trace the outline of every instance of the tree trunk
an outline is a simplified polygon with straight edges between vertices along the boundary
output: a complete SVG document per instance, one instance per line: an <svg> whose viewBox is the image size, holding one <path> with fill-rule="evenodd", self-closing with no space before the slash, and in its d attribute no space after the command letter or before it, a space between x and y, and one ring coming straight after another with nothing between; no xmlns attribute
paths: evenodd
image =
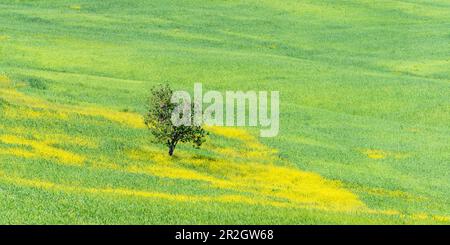
<svg viewBox="0 0 450 245"><path fill-rule="evenodd" d="M172 156L174 151L175 147L176 146L172 145L170 146L169 147L169 155Z"/></svg>

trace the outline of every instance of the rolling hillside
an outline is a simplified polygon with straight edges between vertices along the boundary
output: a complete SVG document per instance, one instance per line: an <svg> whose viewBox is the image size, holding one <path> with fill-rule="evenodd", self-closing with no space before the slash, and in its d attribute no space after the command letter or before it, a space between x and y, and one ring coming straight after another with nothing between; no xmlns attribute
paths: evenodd
<svg viewBox="0 0 450 245"><path fill-rule="evenodd" d="M215 0L211 1L131 0L90 1L86 0L1 0L0 5L0 208L0 224L435 224L450 223L450 2L442 0L360 1L286 0ZM179 147L172 158L168 156L164 147L152 143L142 117L150 87L167 81L173 88L192 91L194 82L202 82L204 90L280 90L280 135L273 138L259 138L257 128L209 127L210 136L202 149L192 149L188 144Z"/></svg>

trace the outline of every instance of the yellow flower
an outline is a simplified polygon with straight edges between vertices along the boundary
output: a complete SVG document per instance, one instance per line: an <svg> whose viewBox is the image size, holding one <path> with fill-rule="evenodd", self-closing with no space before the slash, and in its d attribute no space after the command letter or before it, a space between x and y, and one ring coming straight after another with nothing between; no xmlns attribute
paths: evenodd
<svg viewBox="0 0 450 245"><path fill-rule="evenodd" d="M81 10L81 6L79 5L72 5L68 7L71 9L74 10Z"/></svg>
<svg viewBox="0 0 450 245"><path fill-rule="evenodd" d="M368 158L379 160L377 159L384 159L386 157L386 153L380 150L367 150L363 152L367 155Z"/></svg>

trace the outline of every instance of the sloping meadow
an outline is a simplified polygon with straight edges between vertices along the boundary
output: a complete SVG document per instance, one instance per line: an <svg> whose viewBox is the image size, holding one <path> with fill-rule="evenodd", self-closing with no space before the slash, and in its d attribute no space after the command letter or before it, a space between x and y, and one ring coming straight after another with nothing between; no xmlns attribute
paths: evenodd
<svg viewBox="0 0 450 245"><path fill-rule="evenodd" d="M335 223L449 223L449 198L450 106L449 101L448 38L449 4L440 1L426 5L419 1L374 3L363 1L340 3L324 1L260 1L256 2L218 1L205 3L193 1L46 1L2 1L0 8L0 223L201 224L312 224ZM143 121L146 97L151 86L168 81L176 89L191 89L194 82L203 82L204 89L227 90L278 90L281 96L280 136L260 139L256 128L207 127L210 136L200 150L182 144L170 158L163 146L153 144Z"/></svg>

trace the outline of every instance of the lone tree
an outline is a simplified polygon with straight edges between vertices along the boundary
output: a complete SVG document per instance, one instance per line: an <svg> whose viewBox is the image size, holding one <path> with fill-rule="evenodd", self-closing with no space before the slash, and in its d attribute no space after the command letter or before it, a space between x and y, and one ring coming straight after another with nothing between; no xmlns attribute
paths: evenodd
<svg viewBox="0 0 450 245"><path fill-rule="evenodd" d="M179 142L186 143L192 143L194 148L199 148L202 144L207 133L201 126L191 125L187 126L185 125L175 126L171 121L172 113L178 104L170 102L173 92L168 84L152 87L149 99L147 112L145 116L145 124L151 132L154 137L154 142L166 145L169 149L168 154L172 156L176 147ZM193 116L191 116L191 121L193 120ZM193 103L190 107L194 107Z"/></svg>

